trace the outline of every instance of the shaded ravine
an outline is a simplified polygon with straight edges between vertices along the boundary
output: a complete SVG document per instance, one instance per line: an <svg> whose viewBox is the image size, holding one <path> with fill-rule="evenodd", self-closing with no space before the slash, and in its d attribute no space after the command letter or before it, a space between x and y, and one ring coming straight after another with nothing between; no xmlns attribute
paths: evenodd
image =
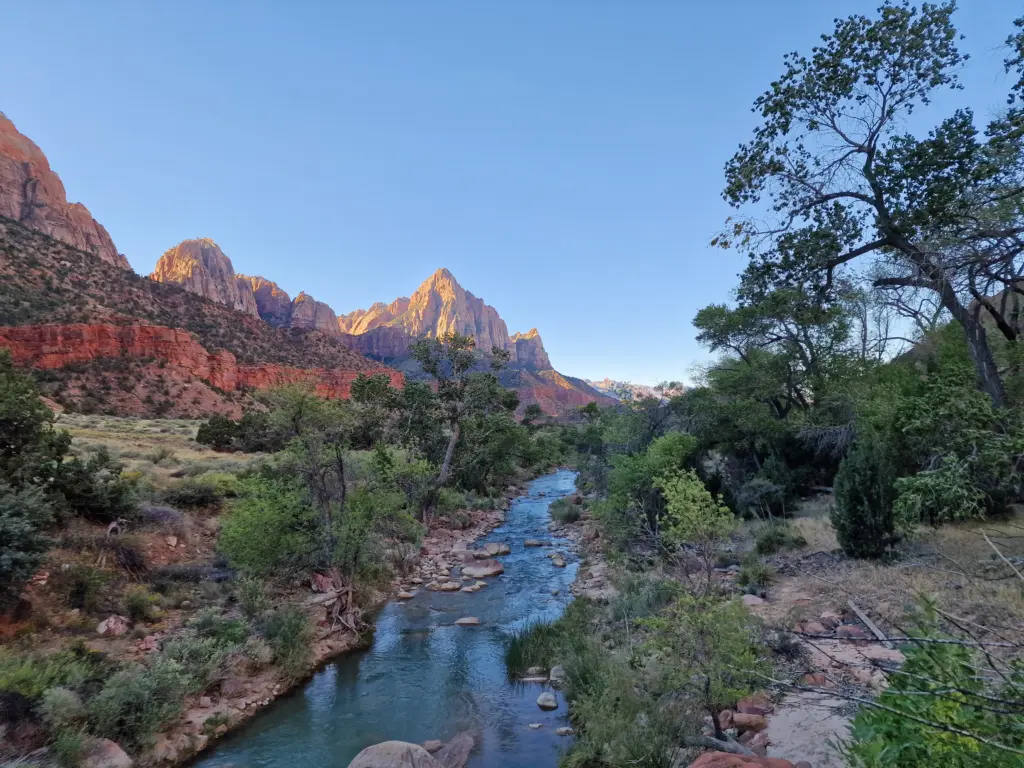
<svg viewBox="0 0 1024 768"><path fill-rule="evenodd" d="M479 742L468 765L472 768L554 768L570 740L556 735L555 728L566 724L566 703L559 697L559 710L543 713L535 703L544 686L509 684L504 664L504 639L510 630L560 616L568 602L578 563L568 541L548 532L548 506L553 500L574 493L574 472L562 470L530 482L526 494L512 501L504 523L481 541L506 541L512 552L502 558L505 574L487 579L488 587L476 593L420 591L411 601L392 601L378 613L372 646L366 651L349 654L323 668L307 684L257 716L218 743L196 765L205 767L342 768L365 746L392 739L414 742L447 738L467 728L476 730ZM524 541L531 538L547 541L567 555L568 567L555 569L546 556L553 547L524 548ZM458 627L453 622L464 615L480 618L480 627ZM540 722L544 727L534 731L527 725Z"/></svg>

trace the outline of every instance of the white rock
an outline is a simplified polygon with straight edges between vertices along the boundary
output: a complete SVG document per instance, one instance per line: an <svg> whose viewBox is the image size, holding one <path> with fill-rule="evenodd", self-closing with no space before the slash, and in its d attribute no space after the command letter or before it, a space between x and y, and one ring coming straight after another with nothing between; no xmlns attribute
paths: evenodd
<svg viewBox="0 0 1024 768"><path fill-rule="evenodd" d="M558 701L554 694L550 692L543 692L538 696L537 703L538 707L544 710L554 710L558 708Z"/></svg>

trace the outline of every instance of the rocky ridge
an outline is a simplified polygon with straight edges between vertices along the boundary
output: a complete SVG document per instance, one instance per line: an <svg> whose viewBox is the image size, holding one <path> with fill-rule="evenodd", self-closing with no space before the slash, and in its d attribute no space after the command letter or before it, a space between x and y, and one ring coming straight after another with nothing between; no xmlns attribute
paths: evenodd
<svg viewBox="0 0 1024 768"><path fill-rule="evenodd" d="M130 269L127 258L118 252L108 232L92 216L88 209L80 203L72 203L67 200L65 188L59 177L50 167L46 157L37 145L21 133L4 114L0 112L0 216L14 220L26 227L50 236L75 248L91 253L106 262L124 269Z"/></svg>

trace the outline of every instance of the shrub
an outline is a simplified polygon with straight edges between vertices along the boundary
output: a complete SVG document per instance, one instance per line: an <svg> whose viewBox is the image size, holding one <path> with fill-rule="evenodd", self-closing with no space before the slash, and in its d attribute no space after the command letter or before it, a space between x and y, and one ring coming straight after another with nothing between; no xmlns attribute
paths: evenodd
<svg viewBox="0 0 1024 768"><path fill-rule="evenodd" d="M568 524L576 522L580 519L582 511L582 507L572 503L572 499L568 497L564 497L553 501L549 506L549 513L552 519L560 524Z"/></svg>
<svg viewBox="0 0 1024 768"><path fill-rule="evenodd" d="M55 730L73 726L81 722L85 716L85 709L80 696L68 688L60 687L53 687L44 692L39 707L40 712L44 720L51 729Z"/></svg>
<svg viewBox="0 0 1024 768"><path fill-rule="evenodd" d="M204 637L197 634L186 633L164 643L163 657L179 663L186 677L187 693L197 694L203 691L226 674L228 660L232 653L239 649L240 645L212 637Z"/></svg>
<svg viewBox="0 0 1024 768"><path fill-rule="evenodd" d="M286 574L313 564L317 555L318 543L316 537L318 518L299 486L287 481L254 477L243 481L241 497L232 503L218 541L218 547L234 567L256 577Z"/></svg>
<svg viewBox="0 0 1024 768"><path fill-rule="evenodd" d="M180 714L189 683L189 675L177 661L159 657L149 669L137 664L115 673L87 706L92 731L102 737L109 738L130 749L140 749L146 747L153 734Z"/></svg>
<svg viewBox="0 0 1024 768"><path fill-rule="evenodd" d="M445 487L438 490L437 505L436 510L439 515L447 517L458 511L465 510L468 506L468 502L466 494L454 488Z"/></svg>
<svg viewBox="0 0 1024 768"><path fill-rule="evenodd" d="M123 517L128 518L133 516L136 510L136 499L134 483L122 476L123 466L113 460L106 448L102 448L85 462L77 457L63 463L58 468L55 486L62 494L68 509L74 514L94 522L108 523Z"/></svg>
<svg viewBox="0 0 1024 768"><path fill-rule="evenodd" d="M418 524L405 510L405 497L397 490L372 490L361 488L348 494L344 515L336 524L336 546L332 560L347 577L357 581L372 582L388 576L387 552L388 545L396 541L415 541L421 533Z"/></svg>
<svg viewBox="0 0 1024 768"><path fill-rule="evenodd" d="M248 624L242 620L229 618L220 613L216 608L208 608L200 611L189 625L200 636L213 639L220 643L228 645L241 645L247 640L251 633Z"/></svg>
<svg viewBox="0 0 1024 768"><path fill-rule="evenodd" d="M85 743L86 737L81 730L70 728L60 728L56 733L52 747L55 760L61 768L77 768L82 764L82 760L85 755Z"/></svg>
<svg viewBox="0 0 1024 768"><path fill-rule="evenodd" d="M857 438L850 452L840 465L834 488L836 503L832 513L832 521L840 545L847 555L862 558L877 558L885 555L900 538L893 509L895 493L893 464L881 440L869 432Z"/></svg>
<svg viewBox="0 0 1024 768"><path fill-rule="evenodd" d="M196 478L188 478L164 490L162 494L162 501L173 506L191 508L206 507L218 503L222 497L214 483Z"/></svg>
<svg viewBox="0 0 1024 768"><path fill-rule="evenodd" d="M52 509L42 492L32 488L15 490L0 481L0 611L16 601L22 585L31 577L42 562L51 542L44 534L44 528L52 520Z"/></svg>
<svg viewBox="0 0 1024 768"><path fill-rule="evenodd" d="M149 621L158 603L158 598L154 595L143 585L135 585L127 589L123 597L123 609L126 615L135 622Z"/></svg>
<svg viewBox="0 0 1024 768"><path fill-rule="evenodd" d="M775 569L759 560L756 556L748 556L743 562L737 577L737 583L751 593L762 591L771 584L775 576Z"/></svg>
<svg viewBox="0 0 1024 768"><path fill-rule="evenodd" d="M274 660L287 678L298 679L307 673L312 660L312 643L314 635L314 629L307 617L299 608L289 606L278 609L267 615L264 624L263 633L274 654Z"/></svg>
<svg viewBox="0 0 1024 768"><path fill-rule="evenodd" d="M764 526L757 534L755 542L755 552L764 555L773 554L783 549L790 548L799 548L806 545L806 540L799 532L792 529L787 523L773 522Z"/></svg>
<svg viewBox="0 0 1024 768"><path fill-rule="evenodd" d="M19 655L5 647L0 647L0 691L15 693L30 699L39 699L48 690L55 687L65 687L75 691L80 691L106 678L109 673L109 668L103 657L98 653L89 651L83 646L46 655Z"/></svg>
<svg viewBox="0 0 1024 768"><path fill-rule="evenodd" d="M257 616L268 608L269 603L267 599L263 582L253 577L244 577L238 581L238 600L242 611L246 616L253 617Z"/></svg>
<svg viewBox="0 0 1024 768"><path fill-rule="evenodd" d="M758 518L780 516L785 513L785 507L786 495L785 488L762 477L755 477L742 484L736 496L736 503L740 512L746 516Z"/></svg>

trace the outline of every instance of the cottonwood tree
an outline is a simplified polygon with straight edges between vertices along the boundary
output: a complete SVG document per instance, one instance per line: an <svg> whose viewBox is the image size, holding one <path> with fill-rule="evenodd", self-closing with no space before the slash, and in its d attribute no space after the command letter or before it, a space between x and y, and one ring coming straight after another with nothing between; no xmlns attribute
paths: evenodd
<svg viewBox="0 0 1024 768"><path fill-rule="evenodd" d="M883 265L887 273L872 280L875 289L914 289L929 292L963 329L980 385L998 407L1006 404L1006 392L991 341L990 327L1010 345L1018 342L1017 310L1024 295L1024 110L1020 104L1024 78L1013 86L1010 109L979 133L971 110L958 109L921 139L904 131L904 125L941 89L959 89L958 70L968 57L957 49L958 35L951 18L955 4L883 4L877 17L855 16L837 20L834 28L809 55L786 54L784 72L754 104L761 123L726 166L725 199L735 207L769 208L769 222L752 217L733 221L714 243L747 251L751 261L743 278L750 300L781 286L829 297L845 279L856 279L855 266ZM1007 69L1024 75L1024 31L1012 37ZM989 298L1000 291L1011 300L995 302Z"/></svg>

